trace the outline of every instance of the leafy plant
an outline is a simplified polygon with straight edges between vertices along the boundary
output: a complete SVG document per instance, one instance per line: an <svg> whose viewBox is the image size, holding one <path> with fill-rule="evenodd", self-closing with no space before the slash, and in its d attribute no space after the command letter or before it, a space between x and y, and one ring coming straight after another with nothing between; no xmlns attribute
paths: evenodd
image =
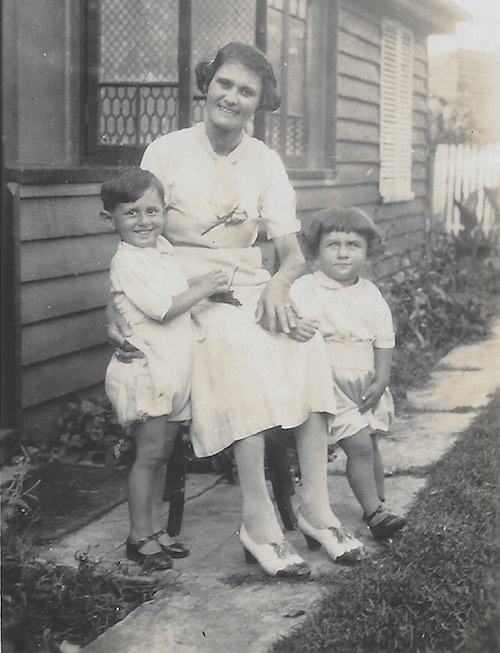
<svg viewBox="0 0 500 653"><path fill-rule="evenodd" d="M475 257L464 258L453 237L440 236L433 248L426 252L408 253L401 257L398 271L380 285L393 313L397 336L397 342L391 387L395 394L396 400L404 398L407 389L423 380L434 363L459 342L482 338L487 335L492 311L476 289L484 285L483 281L488 272Z"/></svg>
<svg viewBox="0 0 500 653"><path fill-rule="evenodd" d="M40 481L29 482L34 462L23 448L23 456L19 458L14 476L2 491L1 504L2 511L1 530L2 558L1 563L2 645L7 650L25 653L40 651L78 650L72 643L85 644L125 616L136 607L151 598L166 583L150 576L131 576L126 565L119 565L110 569L99 562L90 560L86 553L77 555L78 569L52 563L37 557L38 549L34 546L35 523L39 516L38 501L35 490ZM109 418L110 412L104 407L87 401L70 405L61 421L61 426L70 427L72 436L84 434L75 451L82 457L110 452L103 447L120 446L121 432L109 430L116 424ZM104 438L94 437L99 429L105 432ZM105 440L110 432L113 438ZM95 451L96 444L102 448Z"/></svg>
<svg viewBox="0 0 500 653"><path fill-rule="evenodd" d="M86 463L108 465L130 466L133 462L135 451L135 441L132 435L118 424L109 402L99 399L85 400L70 402L64 409L59 421L60 436L47 445L49 457L70 464ZM234 465L230 454L224 452L208 458L198 459L194 454L188 435L189 428L185 427L184 438L185 455L188 469L195 472L205 472L214 471L223 475L231 482Z"/></svg>
<svg viewBox="0 0 500 653"><path fill-rule="evenodd" d="M474 121L470 111L460 104L454 103L437 96L433 96L430 100L429 104L428 123L430 145L435 145L439 143L448 143L457 144L471 142L477 140L478 136L474 127Z"/></svg>
<svg viewBox="0 0 500 653"><path fill-rule="evenodd" d="M25 449L23 447L23 456L18 459L17 468L11 481L2 489L1 498L1 513L2 519L1 523L2 539L2 544L5 545L5 538L8 530L18 532L28 528L35 514L37 498L33 493L33 491L39 483L39 481L34 482L30 487L26 488L26 478L31 466L29 458Z"/></svg>
<svg viewBox="0 0 500 653"><path fill-rule="evenodd" d="M2 597L3 643L10 642L16 651L38 651L43 643L51 650L61 650L56 646L64 640L76 644L87 644L142 603L150 599L167 581L149 576L130 576L125 568L107 569L99 562L91 560L85 552L77 555L78 565L76 569L35 558L21 560L17 555L2 560Z"/></svg>
<svg viewBox="0 0 500 653"><path fill-rule="evenodd" d="M135 447L134 439L120 426L115 417L109 402L97 399L92 400L84 399L78 402L71 402L65 408L59 420L59 426L60 434L56 441L52 441L49 446L52 457L66 463L76 463L87 462L95 464L107 464L124 465L129 463L133 458Z"/></svg>
<svg viewBox="0 0 500 653"><path fill-rule="evenodd" d="M483 223L478 219L477 210L479 198L478 191L472 192L466 199L462 198L460 200L454 199L454 206L458 208L460 219L460 230L458 234L452 236L458 256L468 256L480 260L497 252L500 236L499 222L500 220L499 208L494 202L496 197L492 189L485 189L490 192L486 194L495 213L495 220L488 233L485 231Z"/></svg>

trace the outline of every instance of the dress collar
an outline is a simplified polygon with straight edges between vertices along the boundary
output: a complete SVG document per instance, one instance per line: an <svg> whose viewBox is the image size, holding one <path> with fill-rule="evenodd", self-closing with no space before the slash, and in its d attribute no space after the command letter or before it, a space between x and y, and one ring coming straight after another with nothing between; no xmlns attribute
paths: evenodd
<svg viewBox="0 0 500 653"><path fill-rule="evenodd" d="M242 139L235 149L231 151L228 155L224 156L217 154L214 150L207 135L204 121L193 126L193 129L198 139L210 157L216 161L222 159L234 164L240 157L246 148L249 138L248 134L243 130Z"/></svg>
<svg viewBox="0 0 500 653"><path fill-rule="evenodd" d="M349 288L353 288L359 286L361 282L360 276L355 283L349 286L345 286L337 281L331 278L320 270L318 270L313 273L314 277L321 286L328 289L337 290Z"/></svg>

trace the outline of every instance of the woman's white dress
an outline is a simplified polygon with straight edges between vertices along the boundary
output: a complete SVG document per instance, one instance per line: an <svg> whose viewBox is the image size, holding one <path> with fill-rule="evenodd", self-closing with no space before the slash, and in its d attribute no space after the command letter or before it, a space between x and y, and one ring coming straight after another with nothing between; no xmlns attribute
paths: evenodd
<svg viewBox="0 0 500 653"><path fill-rule="evenodd" d="M319 329L325 340L333 379L337 403L336 418L329 420L330 441L333 443L357 433L367 426L373 431L388 431L394 415L394 407L391 393L387 388L376 406L361 414L358 408L364 393L374 379L374 347L392 349L395 343L392 317L390 308L377 287L369 280L361 278L353 285L345 287L318 270L315 274L303 276L293 284L290 295L305 316L316 318L319 322Z"/></svg>
<svg viewBox="0 0 500 653"><path fill-rule="evenodd" d="M169 415L170 421L182 421L190 418L190 407L189 403L194 345L194 331L189 312L170 320L162 322L172 303L172 297L188 289L187 281L173 254L173 248L164 237L160 235L155 247L139 248L124 242L120 243L112 260L110 271L111 289L116 295L117 308L123 313L131 328L131 335L126 339L143 352L145 358L135 359L127 365L113 357L108 365L105 381L106 392L116 412L120 424L127 425L150 416Z"/></svg>
<svg viewBox="0 0 500 653"><path fill-rule="evenodd" d="M191 128L169 134L158 139L146 149L141 165L155 174L164 185L168 208L165 234L175 247L175 255L188 279L215 269L225 270L233 279L232 288L242 307L203 301L192 310L197 333L191 397L192 411L191 435L195 454L201 457L215 454L239 439L276 426L290 428L302 424L311 412L335 413L335 401L324 342L319 335L306 343L298 343L284 334L270 334L257 324L255 315L258 299L270 276L262 266L260 249L254 245L260 228L264 227L270 239L298 232L301 226L295 215L295 194L279 156L261 142L244 134L239 146L227 157L217 156L206 135L204 123L200 123ZM216 226L221 217L229 215L229 220Z"/></svg>

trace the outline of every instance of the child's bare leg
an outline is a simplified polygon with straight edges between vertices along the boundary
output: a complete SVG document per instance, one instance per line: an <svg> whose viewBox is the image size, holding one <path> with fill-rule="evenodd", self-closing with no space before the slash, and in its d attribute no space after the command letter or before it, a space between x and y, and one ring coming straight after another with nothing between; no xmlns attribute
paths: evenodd
<svg viewBox="0 0 500 653"><path fill-rule="evenodd" d="M135 427L134 432L136 440L136 457L128 479L128 502L130 522L130 538L135 541L139 540L153 533L153 526L151 518L151 509L155 488L155 476L165 463L167 448L165 433L167 425L167 416L149 418ZM149 541L140 551L146 555L162 550L156 541Z"/></svg>
<svg viewBox="0 0 500 653"><path fill-rule="evenodd" d="M161 513L163 505L163 499L166 483L167 466L165 464L154 473L151 509L151 521L153 532L155 533L162 529L162 522ZM169 456L167 454L167 462Z"/></svg>
<svg viewBox="0 0 500 653"><path fill-rule="evenodd" d="M166 465L164 465L155 472L153 484L153 493L151 507L151 521L154 534L163 529L161 512L163 505L163 500L166 482ZM179 431L180 426L180 422L168 422L164 433L165 441L165 459L166 463L170 459L175 441ZM167 545L171 543L172 539L167 535L163 534L160 539L162 544Z"/></svg>
<svg viewBox="0 0 500 653"><path fill-rule="evenodd" d="M374 450L370 431L367 427L352 436L341 440L339 443L346 454L347 458L347 463L346 472L349 483L364 512L365 516L371 515L380 505L380 501L374 471Z"/></svg>
<svg viewBox="0 0 500 653"><path fill-rule="evenodd" d="M373 465L378 497L379 497L380 501L385 501L385 479L383 462L378 444L378 436L372 432L371 436L373 449Z"/></svg>

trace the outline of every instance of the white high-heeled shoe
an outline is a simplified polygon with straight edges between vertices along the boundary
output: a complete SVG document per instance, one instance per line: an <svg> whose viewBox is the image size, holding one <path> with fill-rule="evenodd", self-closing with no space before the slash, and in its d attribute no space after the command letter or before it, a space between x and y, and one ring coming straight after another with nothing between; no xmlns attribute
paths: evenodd
<svg viewBox="0 0 500 653"><path fill-rule="evenodd" d="M246 530L244 525L242 525L239 532L240 541L244 549L247 563L258 563L267 574L274 577L304 579L310 576L311 570L305 561L298 555L290 544L284 539L279 543L274 543L258 544L253 541Z"/></svg>
<svg viewBox="0 0 500 653"><path fill-rule="evenodd" d="M297 513L297 523L299 528L305 537L309 550L316 550L323 546L331 559L337 563L349 565L355 564L361 561L365 556L365 552L363 544L341 526L332 526L320 529L316 528L307 522L299 510Z"/></svg>

